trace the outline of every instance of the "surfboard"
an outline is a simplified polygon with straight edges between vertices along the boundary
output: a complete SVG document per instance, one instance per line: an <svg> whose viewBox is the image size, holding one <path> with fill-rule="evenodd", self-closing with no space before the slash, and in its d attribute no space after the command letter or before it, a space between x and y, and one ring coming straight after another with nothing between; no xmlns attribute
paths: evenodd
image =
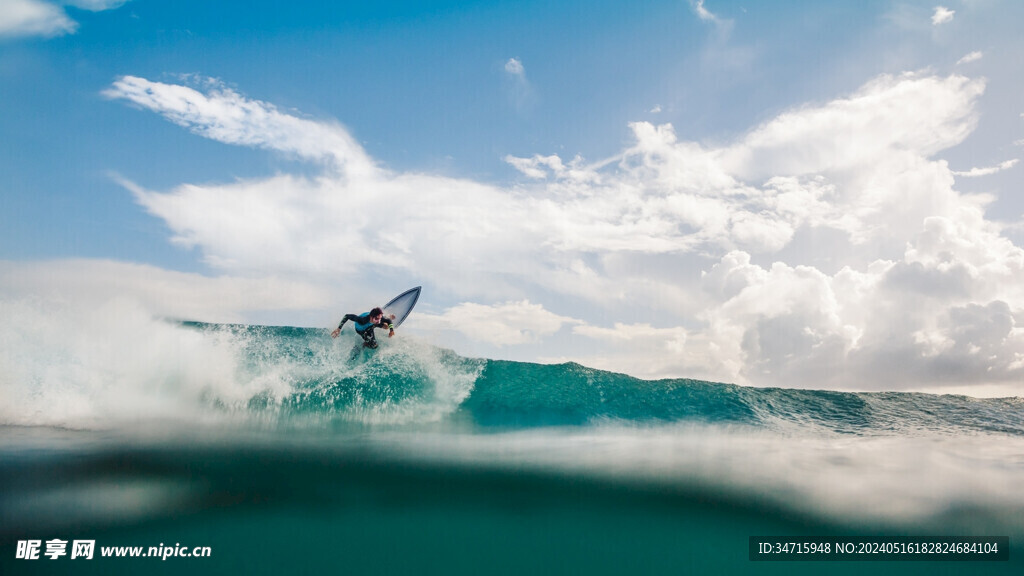
<svg viewBox="0 0 1024 576"><path fill-rule="evenodd" d="M408 290L397 296L385 305L382 309L386 317L394 313L395 317L393 324L396 328L402 324L409 315L416 304L420 295L421 289L421 285Z"/></svg>

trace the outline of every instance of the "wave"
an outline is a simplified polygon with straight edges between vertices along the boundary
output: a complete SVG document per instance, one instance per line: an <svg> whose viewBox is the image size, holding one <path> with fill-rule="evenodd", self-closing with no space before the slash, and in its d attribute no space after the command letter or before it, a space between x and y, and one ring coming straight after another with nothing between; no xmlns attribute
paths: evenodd
<svg viewBox="0 0 1024 576"><path fill-rule="evenodd" d="M1024 434L1024 403L1019 399L983 399L915 393L856 393L814 390L748 387L688 379L645 380L570 363L551 365L464 357L408 337L386 342L378 351L362 351L355 340L330 341L325 330L191 324L194 329L222 337L228 334L243 348L249 380L288 378L288 386L270 386L247 402L246 410L286 420L307 417L372 425L411 424L444 422L496 429L592 425L606 423L660 424L689 423L738 425L782 429L808 429L841 434L871 434L929 432Z"/></svg>
<svg viewBox="0 0 1024 576"><path fill-rule="evenodd" d="M648 381L570 363L554 365L467 358L404 334L373 351L362 351L354 337L332 340L325 329L211 324L158 320L131 302L117 302L92 310L58 310L26 302L0 302L8 321L2 329L3 349L0 353L0 389L7 400L0 409L0 424L103 428L126 422L259 422L275 424L380 426L441 423L507 429L547 426L582 426L611 422L643 425L688 422L790 429L811 429L840 434L908 433L916 431L1024 434L1024 403L1019 399L989 399L909 393L853 393L790 389L763 389L685 379Z"/></svg>
<svg viewBox="0 0 1024 576"><path fill-rule="evenodd" d="M459 409L471 414L477 424L504 426L582 425L602 421L649 423L674 423L683 422L748 425L778 429L807 428L846 434L866 434L923 431L961 433L965 431L1024 435L1024 401L1018 398L990 399L911 393L855 393L813 390L747 387L685 379L647 381L620 374L605 372L574 364L544 365L488 360L474 389Z"/></svg>

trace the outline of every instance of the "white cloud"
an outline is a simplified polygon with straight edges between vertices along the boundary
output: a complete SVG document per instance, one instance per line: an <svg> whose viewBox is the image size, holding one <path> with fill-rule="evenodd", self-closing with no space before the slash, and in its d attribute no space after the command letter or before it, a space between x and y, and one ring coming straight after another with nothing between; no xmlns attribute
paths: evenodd
<svg viewBox="0 0 1024 576"><path fill-rule="evenodd" d="M1010 159L1012 160L1005 161L996 166L981 168L973 168L967 171L953 171L952 173L957 176L966 177L974 177L991 175L1011 168L1020 162L1018 159Z"/></svg>
<svg viewBox="0 0 1024 576"><path fill-rule="evenodd" d="M944 24L952 21L955 15L955 11L942 6L936 6L931 19L932 24L937 26L938 25Z"/></svg>
<svg viewBox="0 0 1024 576"><path fill-rule="evenodd" d="M42 0L0 0L0 36L14 37L35 36L51 37L75 33L79 25L68 17L61 4L66 4L92 11L101 11L118 8L129 0L70 0L62 2L50 2Z"/></svg>
<svg viewBox="0 0 1024 576"><path fill-rule="evenodd" d="M522 63L519 59L515 58L510 58L506 63L504 67L505 71L512 75L521 77L525 77L525 71L524 67Z"/></svg>
<svg viewBox="0 0 1024 576"><path fill-rule="evenodd" d="M531 158L520 158L509 155L503 159L526 176L533 179L546 179L550 176L556 179L567 180L578 182L596 182L600 180L599 174L595 171L594 167L586 166L582 157L577 156L567 166L558 155L543 156L535 155Z"/></svg>
<svg viewBox="0 0 1024 576"><path fill-rule="evenodd" d="M968 54L963 57L955 64L959 65L970 63L981 60L983 57L983 53L979 51L975 51Z"/></svg>
<svg viewBox="0 0 1024 576"><path fill-rule="evenodd" d="M466 302L453 306L440 315L420 314L420 324L428 329L452 330L461 333L474 339L498 346L507 346L538 342L544 337L554 334L565 325L579 323L575 319L558 315L546 310L540 305L525 300L492 305L484 305Z"/></svg>
<svg viewBox="0 0 1024 576"><path fill-rule="evenodd" d="M213 277L163 270L153 266L102 260L75 259L38 262L22 262L0 261L0 296L22 300L38 298L77 304L90 309L118 299L132 300L157 316L184 319L199 319L218 322L240 322L253 311L282 310L309 310L322 308L331 303L329 292L321 286L297 280L286 280L273 276L253 278L223 276Z"/></svg>
<svg viewBox="0 0 1024 576"><path fill-rule="evenodd" d="M905 74L900 76L884 75L870 82L849 97L838 99L818 108L804 108L783 114L750 133L739 145L727 150L724 160L727 166L747 177L780 173L790 175L846 170L880 160L895 152L908 150L925 157L963 141L976 125L977 115L972 104L984 92L985 82L957 75L945 77Z"/></svg>
<svg viewBox="0 0 1024 576"><path fill-rule="evenodd" d="M515 109L520 112L527 112L535 105L537 100L535 91L532 85L527 78L525 67L520 59L512 57L505 63L504 68L506 75L505 88L510 102Z"/></svg>
<svg viewBox="0 0 1024 576"><path fill-rule="evenodd" d="M573 359L593 368L621 371L623 365L629 364L631 375L644 378L659 378L675 376L684 373L691 377L713 377L713 371L706 370L708 358L694 359L690 332L682 327L657 328L648 323L630 324L617 322L611 327L602 327L584 324L573 327L573 333L599 343L604 350L600 355L579 357Z"/></svg>
<svg viewBox="0 0 1024 576"><path fill-rule="evenodd" d="M556 155L546 156L536 155L529 159L510 156L505 156L505 161L530 178L539 179L545 179L548 175L548 169L557 175L564 172L565 168L561 158Z"/></svg>
<svg viewBox="0 0 1024 576"><path fill-rule="evenodd" d="M706 71L716 74L726 71L731 74L741 74L749 71L756 55L754 50L747 46L736 45L730 42L734 25L733 20L720 17L705 6L705 0L690 0L690 6L700 20L710 25L712 32L701 52L702 65Z"/></svg>
<svg viewBox="0 0 1024 576"><path fill-rule="evenodd" d="M96 12L119 8L130 0L65 0L65 3L79 8Z"/></svg>
<svg viewBox="0 0 1024 576"><path fill-rule="evenodd" d="M75 32L77 24L69 18L61 8L50 3L39 0L0 0L0 12L4 17L0 19L0 37L35 36L51 37Z"/></svg>
<svg viewBox="0 0 1024 576"><path fill-rule="evenodd" d="M511 197L494 188L473 182L419 175L409 175L354 182L344 177L309 179L282 175L260 181L242 181L220 186L184 185L169 193L157 193L134 187L137 200L151 213L167 221L178 244L201 249L208 264L231 274L256 275L270 270L331 282L347 281L355 272L368 281L404 274L466 296L488 294L509 298L523 295L521 287L508 284L502 277L541 275L549 264L539 255L538 232L545 224L530 212L529 200Z"/></svg>
<svg viewBox="0 0 1024 576"><path fill-rule="evenodd" d="M361 272L366 284L399 277L428 285L437 299L461 302L439 315L421 314L425 322L503 347L544 343L548 354L634 374L701 377L721 381L808 387L905 388L972 383L1003 387L1024 377L1024 251L1002 235L1003 226L984 218L989 197L964 195L955 189L955 175L938 154L964 141L977 124L976 104L986 83L962 76L919 73L881 76L848 96L783 113L727 145L716 147L680 140L670 125L633 124L634 143L612 158L587 164L581 157L567 162L557 155L505 158L528 178L514 188L419 174L398 174L367 168L359 179L348 176L351 157L370 168L374 164L340 125L296 118L217 86L209 92L122 78L114 94L158 112L204 136L231 143L270 148L316 160L338 160L318 178L281 176L219 185L183 185L165 193L129 185L141 205L168 224L180 244L200 249L211 266L235 276L275 275L327 286Z"/></svg>
<svg viewBox="0 0 1024 576"><path fill-rule="evenodd" d="M280 112L273 105L247 99L217 81L199 80L206 93L187 86L152 82L138 77L124 76L103 94L110 98L127 100L137 105L161 114L176 124L188 128L199 135L225 143L261 147L297 155L305 159L331 161L349 177L363 178L372 176L376 169L374 164L355 140L341 126L299 118Z"/></svg>
<svg viewBox="0 0 1024 576"><path fill-rule="evenodd" d="M701 20L716 22L718 18L704 6L704 0L691 0L691 5L694 11Z"/></svg>

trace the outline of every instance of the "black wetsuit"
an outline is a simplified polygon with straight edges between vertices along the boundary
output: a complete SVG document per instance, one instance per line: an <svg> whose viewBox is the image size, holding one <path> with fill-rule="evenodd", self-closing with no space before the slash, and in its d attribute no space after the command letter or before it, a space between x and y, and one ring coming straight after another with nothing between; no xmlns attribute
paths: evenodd
<svg viewBox="0 0 1024 576"><path fill-rule="evenodd" d="M362 337L364 346L372 349L378 347L374 332L374 327L393 329L391 321L387 317L383 317L379 323L374 324L369 321L369 312L360 315L346 314L339 324L338 329L342 328L346 321L351 321L355 323L355 331Z"/></svg>

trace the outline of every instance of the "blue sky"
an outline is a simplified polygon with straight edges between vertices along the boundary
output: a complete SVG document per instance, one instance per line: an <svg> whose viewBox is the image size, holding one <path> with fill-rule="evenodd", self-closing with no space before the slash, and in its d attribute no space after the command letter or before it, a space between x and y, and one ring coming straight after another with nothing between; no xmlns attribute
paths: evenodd
<svg viewBox="0 0 1024 576"><path fill-rule="evenodd" d="M1024 141L1022 5L1006 0L853 3L688 1L598 2L202 2L155 0L0 0L0 293L8 304L30 298L71 300L84 307L127 299L155 316L325 326L416 284L426 287L421 313L408 332L465 354L536 361L573 361L646 377L697 377L759 385L1024 394L1024 211L1019 162Z"/></svg>

